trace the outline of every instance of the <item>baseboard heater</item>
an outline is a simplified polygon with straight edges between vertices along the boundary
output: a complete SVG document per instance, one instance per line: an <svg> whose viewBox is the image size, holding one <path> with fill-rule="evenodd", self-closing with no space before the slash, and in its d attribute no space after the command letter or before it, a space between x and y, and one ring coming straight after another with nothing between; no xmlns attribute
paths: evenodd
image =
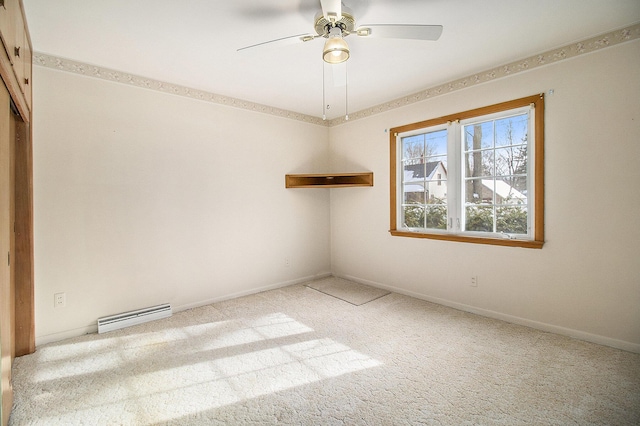
<svg viewBox="0 0 640 426"><path fill-rule="evenodd" d="M169 303L118 314L104 317L98 319L98 332L99 334L127 327L144 323L158 319L170 317L172 314L172 309Z"/></svg>

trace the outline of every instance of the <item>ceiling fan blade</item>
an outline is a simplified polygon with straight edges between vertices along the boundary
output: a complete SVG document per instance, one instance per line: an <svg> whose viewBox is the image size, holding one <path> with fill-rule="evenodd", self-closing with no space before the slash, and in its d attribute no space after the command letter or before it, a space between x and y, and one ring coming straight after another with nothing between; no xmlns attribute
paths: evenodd
<svg viewBox="0 0 640 426"><path fill-rule="evenodd" d="M333 21L331 20L337 21L341 19L342 15L342 7L341 0L320 0L322 8L323 15L327 21Z"/></svg>
<svg viewBox="0 0 640 426"><path fill-rule="evenodd" d="M355 33L360 36L380 38L412 39L421 40L427 40L434 41L439 39L444 28L440 25L433 25L389 24L375 24L373 25L364 25L356 29Z"/></svg>
<svg viewBox="0 0 640 426"><path fill-rule="evenodd" d="M306 34L302 34L280 38L259 43L252 45L247 46L237 49L238 52L243 51L248 49L264 47L274 47L293 44L309 41L319 37L318 35L313 35L308 33Z"/></svg>

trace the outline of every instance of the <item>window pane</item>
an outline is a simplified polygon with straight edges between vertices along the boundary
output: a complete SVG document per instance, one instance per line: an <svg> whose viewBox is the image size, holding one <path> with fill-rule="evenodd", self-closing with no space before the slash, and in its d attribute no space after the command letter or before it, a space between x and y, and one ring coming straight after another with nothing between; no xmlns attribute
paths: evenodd
<svg viewBox="0 0 640 426"><path fill-rule="evenodd" d="M428 196L428 189L425 180L425 165L420 158L420 163L414 164L405 164L403 170L403 204L416 203L424 204Z"/></svg>
<svg viewBox="0 0 640 426"><path fill-rule="evenodd" d="M424 228L425 211L424 207L420 206L404 206L402 210L402 222L405 227L414 228Z"/></svg>
<svg viewBox="0 0 640 426"><path fill-rule="evenodd" d="M470 231L493 232L493 206L467 206L465 210L466 219L465 222L465 230Z"/></svg>
<svg viewBox="0 0 640 426"><path fill-rule="evenodd" d="M493 176L494 172L494 150L485 150L483 151L476 151L465 154L465 177L469 178L487 176Z"/></svg>
<svg viewBox="0 0 640 426"><path fill-rule="evenodd" d="M435 229L446 230L447 218L447 208L446 204L442 203L443 204L431 204L427 207L426 212L426 227L431 229Z"/></svg>
<svg viewBox="0 0 640 426"><path fill-rule="evenodd" d="M404 197L403 204L425 204L428 197L428 190L425 190L424 183L413 183L411 184L404 185Z"/></svg>
<svg viewBox="0 0 640 426"><path fill-rule="evenodd" d="M418 182L422 182L425 178L425 165L422 161L414 164L410 162L404 164L403 168L404 172L403 177L403 183Z"/></svg>
<svg viewBox="0 0 640 426"><path fill-rule="evenodd" d="M526 211L514 206L524 206L527 202L527 150L526 146L528 118L527 113L491 121L471 124L464 126L465 144L464 170L465 182L464 188L465 210L465 220L464 229L468 231L485 232L527 233L527 218Z"/></svg>
<svg viewBox="0 0 640 426"><path fill-rule="evenodd" d="M499 206L496 210L496 227L497 232L501 232L515 234L527 234L528 220L526 207Z"/></svg>
<svg viewBox="0 0 640 426"><path fill-rule="evenodd" d="M435 156L439 155L442 156L447 154L447 129L429 133L426 134L426 149L425 156Z"/></svg>
<svg viewBox="0 0 640 426"><path fill-rule="evenodd" d="M446 179L447 181L446 169L441 161L431 161L426 164L425 173L427 179L426 184L428 192L427 201L434 198L443 199L446 197L447 192Z"/></svg>
<svg viewBox="0 0 640 426"><path fill-rule="evenodd" d="M475 176L479 176L478 175L477 169L478 171L481 166L482 161L480 156L479 158L480 152L474 153L469 153L465 154L465 177L467 178ZM478 169L476 168L476 164L478 164Z"/></svg>
<svg viewBox="0 0 640 426"><path fill-rule="evenodd" d="M446 197L430 197L427 202L428 205L436 206L445 206L446 209L447 201Z"/></svg>
<svg viewBox="0 0 640 426"><path fill-rule="evenodd" d="M424 134L417 135L403 138L402 139L403 162L405 160L418 159L424 157L425 152L424 149ZM417 161L409 161L409 163L417 163Z"/></svg>
<svg viewBox="0 0 640 426"><path fill-rule="evenodd" d="M402 222L405 227L414 228L446 229L447 217L446 199L447 195L447 130L443 129L402 138L403 166L402 185L403 195Z"/></svg>
<svg viewBox="0 0 640 426"><path fill-rule="evenodd" d="M526 143L527 139L528 115L527 113L519 115L505 118L495 121L496 135L496 146L501 146L516 145Z"/></svg>
<svg viewBox="0 0 640 426"><path fill-rule="evenodd" d="M495 199L496 204L526 204L527 200L526 191L526 176L506 176L500 179L496 179L494 183Z"/></svg>
<svg viewBox="0 0 640 426"><path fill-rule="evenodd" d="M518 174L526 174L527 162L527 151L526 146L513 146L508 148L496 149L495 152L495 176L502 176Z"/></svg>
<svg viewBox="0 0 640 426"><path fill-rule="evenodd" d="M494 136L493 125L493 121L490 121L482 123L476 123L464 126L464 130L463 132L465 143L465 151L471 151L490 148L494 147L493 140Z"/></svg>
<svg viewBox="0 0 640 426"><path fill-rule="evenodd" d="M526 203L528 194L528 179L526 174L524 175L519 175L508 177L508 183L524 197L523 202Z"/></svg>
<svg viewBox="0 0 640 426"><path fill-rule="evenodd" d="M428 158L428 163L441 163L445 170L440 170L437 172L441 173L444 172L446 175L447 161L447 157L445 156L432 156ZM434 164L431 168L430 170L434 170L434 169L437 164Z"/></svg>
<svg viewBox="0 0 640 426"><path fill-rule="evenodd" d="M465 202L472 204L493 204L493 181L490 179L470 179L465 182Z"/></svg>

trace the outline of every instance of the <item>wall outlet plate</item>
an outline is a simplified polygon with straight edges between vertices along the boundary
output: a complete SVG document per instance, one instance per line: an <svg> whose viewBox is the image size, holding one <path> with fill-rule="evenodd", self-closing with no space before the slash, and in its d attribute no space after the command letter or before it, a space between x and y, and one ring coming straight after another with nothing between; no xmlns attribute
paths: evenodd
<svg viewBox="0 0 640 426"><path fill-rule="evenodd" d="M54 294L54 307L58 308L59 307L65 307L66 305L66 293L58 293Z"/></svg>

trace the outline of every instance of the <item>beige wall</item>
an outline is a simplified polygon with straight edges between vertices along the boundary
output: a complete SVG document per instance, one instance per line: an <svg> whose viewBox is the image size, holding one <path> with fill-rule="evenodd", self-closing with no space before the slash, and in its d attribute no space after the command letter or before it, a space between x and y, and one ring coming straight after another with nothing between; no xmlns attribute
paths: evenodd
<svg viewBox="0 0 640 426"><path fill-rule="evenodd" d="M285 190L284 174L325 171L328 163L328 128L151 91L35 66L34 73L34 153L36 332L38 344L95 330L97 317L169 302L178 310L330 273L329 191ZM54 308L54 293L66 292L66 308ZM284 257L290 257L290 267L286 267Z"/></svg>
<svg viewBox="0 0 640 426"><path fill-rule="evenodd" d="M34 70L34 177L35 217L36 331L38 344L94 330L97 317L169 301L180 309L303 280L328 272L474 312L640 352L640 201L639 192L640 78L640 41L634 41L328 129L323 127L131 87L36 66ZM551 90L546 102L546 243L542 251L395 237L389 236L389 151L387 128ZM304 190L284 190L285 172L321 172L329 168L336 172L374 171L375 187ZM67 308L53 308L53 293L67 292ZM480 278L477 289L469 285L472 274ZM292 266L283 266L288 255Z"/></svg>
<svg viewBox="0 0 640 426"><path fill-rule="evenodd" d="M372 170L375 177L375 188L359 191L331 190L331 240L332 270L336 274L466 310L640 352L640 106L638 95L640 91L640 41L635 41L495 81L331 128L330 141L333 170ZM389 145L388 128L543 92L554 91L546 100L546 205L546 244L542 250L500 247L389 236ZM478 288L470 287L471 275L479 276Z"/></svg>

